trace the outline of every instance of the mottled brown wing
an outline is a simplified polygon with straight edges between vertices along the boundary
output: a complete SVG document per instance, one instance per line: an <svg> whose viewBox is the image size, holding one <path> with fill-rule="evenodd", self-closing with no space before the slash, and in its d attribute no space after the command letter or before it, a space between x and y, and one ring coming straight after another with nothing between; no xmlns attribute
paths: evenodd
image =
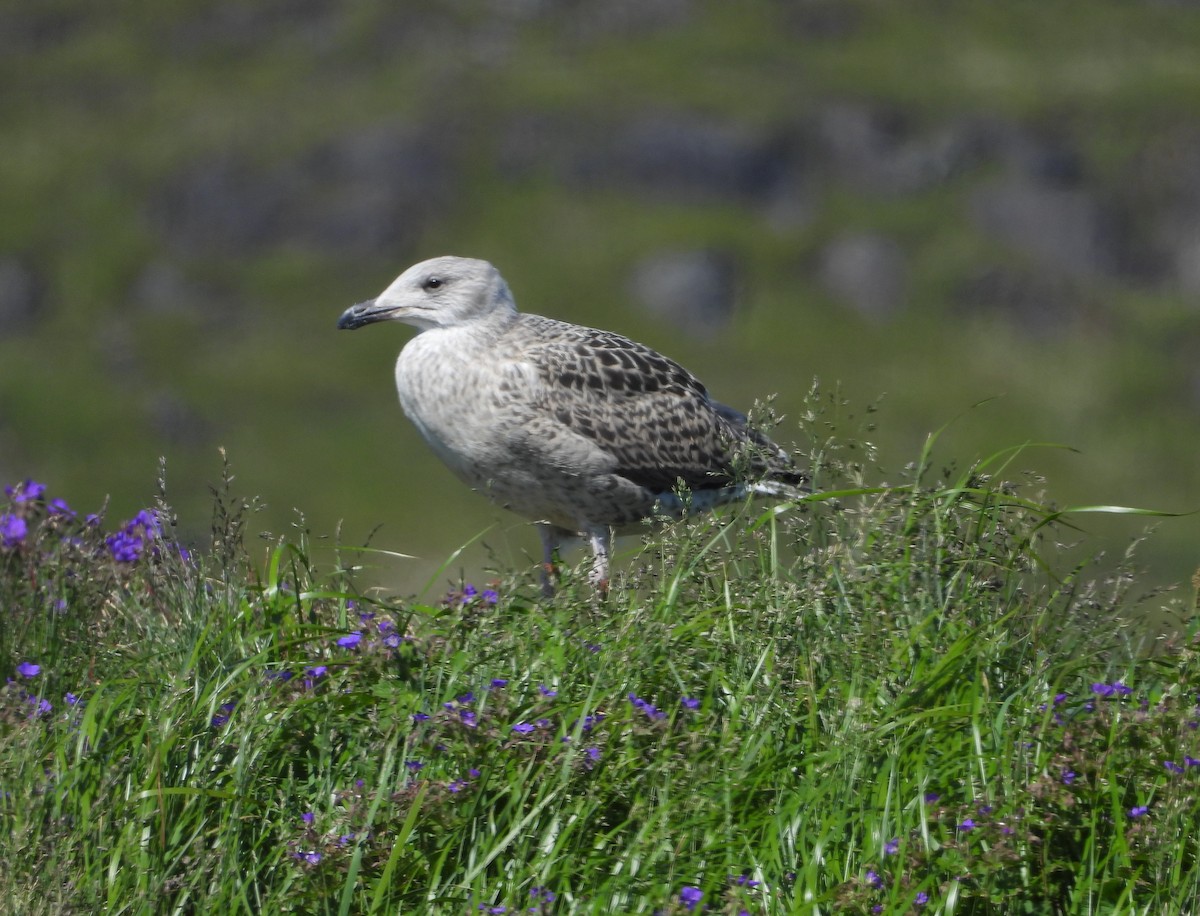
<svg viewBox="0 0 1200 916"><path fill-rule="evenodd" d="M680 365L645 346L613 333L526 315L522 318L535 326L537 343L525 354L537 368L543 383L539 407L575 432L591 439L617 461L617 473L654 492L670 491L681 478L693 491L728 485L736 452L752 439L746 431L742 415L711 400L703 384Z"/></svg>

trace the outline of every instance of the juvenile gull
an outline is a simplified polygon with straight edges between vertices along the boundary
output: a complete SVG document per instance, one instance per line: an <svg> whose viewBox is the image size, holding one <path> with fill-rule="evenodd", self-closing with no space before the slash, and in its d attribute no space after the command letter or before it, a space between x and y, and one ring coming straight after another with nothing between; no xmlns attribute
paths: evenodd
<svg viewBox="0 0 1200 916"><path fill-rule="evenodd" d="M578 535L589 541L595 558L590 579L601 589L607 588L611 534L637 530L644 518L712 507L754 495L783 498L799 495L807 481L780 447L747 426L745 415L713 400L701 382L681 366L653 350L617 334L517 311L513 296L498 270L487 261L441 256L409 267L379 297L351 306L337 320L341 330L392 319L416 327L419 333L404 346L396 362L395 377L402 409L442 461L461 479L499 504L537 522L548 571L561 540ZM689 497L680 500L681 482Z"/></svg>

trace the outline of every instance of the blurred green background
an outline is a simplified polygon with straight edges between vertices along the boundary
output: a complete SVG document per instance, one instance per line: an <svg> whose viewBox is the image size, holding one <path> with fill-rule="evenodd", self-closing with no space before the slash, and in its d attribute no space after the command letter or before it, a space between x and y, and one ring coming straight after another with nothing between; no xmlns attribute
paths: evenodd
<svg viewBox="0 0 1200 916"><path fill-rule="evenodd" d="M1059 503L1120 503L1177 511L1200 508L1200 8L1189 2L749 2L524 0L411 2L175 2L106 8L77 0L44 0L0 9L0 476L8 483L32 475L83 512L111 497L110 516L127 517L153 498L160 455L184 531L203 538L225 446L242 495L263 497L257 527L281 532L302 511L312 531L359 544L379 525L373 544L421 559L374 559L381 582L411 591L479 531L502 562L520 563L537 541L526 525L470 493L437 464L395 404L390 366L411 330L388 325L344 335L333 324L346 305L376 295L410 262L442 253L485 258L501 267L523 309L621 331L692 367L718 398L743 408L774 392L781 413L795 417L814 376L872 417L882 476L896 481L927 435L982 399L1000 396L956 421L936 453L959 466L1025 440L1066 443L1079 451L1029 451L1017 464L1045 474L1048 497ZM1139 554L1153 584L1185 581L1200 562L1200 520L1166 520ZM1118 556L1145 521L1089 519L1097 544ZM476 577L488 553L477 543L453 569Z"/></svg>

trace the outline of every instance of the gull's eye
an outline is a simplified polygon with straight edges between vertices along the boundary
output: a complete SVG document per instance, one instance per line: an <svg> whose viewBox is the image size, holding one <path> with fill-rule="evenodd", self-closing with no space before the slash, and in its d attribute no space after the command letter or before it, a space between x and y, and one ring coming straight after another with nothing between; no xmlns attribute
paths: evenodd
<svg viewBox="0 0 1200 916"><path fill-rule="evenodd" d="M425 279L421 287L426 290L435 290L439 288L443 285L443 280L436 276L432 276Z"/></svg>

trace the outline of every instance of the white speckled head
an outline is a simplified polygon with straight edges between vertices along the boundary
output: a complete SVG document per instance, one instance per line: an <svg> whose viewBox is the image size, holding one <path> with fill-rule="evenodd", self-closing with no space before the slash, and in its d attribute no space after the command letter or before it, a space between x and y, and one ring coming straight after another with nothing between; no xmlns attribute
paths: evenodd
<svg viewBox="0 0 1200 916"><path fill-rule="evenodd" d="M375 299L357 304L344 312L337 323L340 329L353 329L378 321L397 320L422 330L462 326L498 313L509 315L516 313L515 303L509 289L496 267L484 260L445 256L423 261L407 269Z"/></svg>

